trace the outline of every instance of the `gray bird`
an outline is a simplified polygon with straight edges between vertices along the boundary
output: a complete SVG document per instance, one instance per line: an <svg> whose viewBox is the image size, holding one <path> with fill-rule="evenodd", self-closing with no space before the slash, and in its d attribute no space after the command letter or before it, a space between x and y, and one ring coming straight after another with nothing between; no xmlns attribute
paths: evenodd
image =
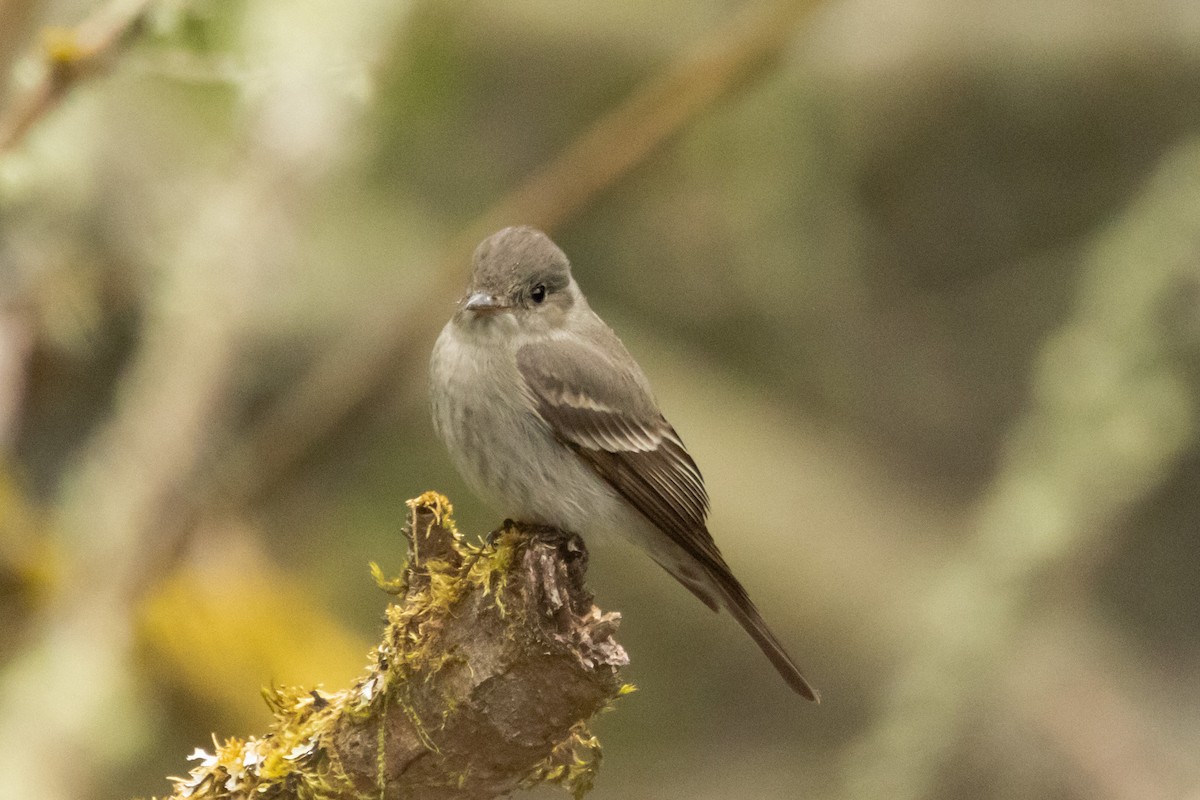
<svg viewBox="0 0 1200 800"><path fill-rule="evenodd" d="M632 540L712 610L725 607L755 641L792 689L812 701L819 697L771 631L721 555L706 526L709 502L701 474L680 438L658 408L646 376L613 331L591 309L572 276L567 257L546 235L530 227L509 227L490 236L474 252L471 283L455 314L441 332L430 359L430 392L434 426L464 480L492 509L514 519L573 532L586 538L616 532Z"/></svg>

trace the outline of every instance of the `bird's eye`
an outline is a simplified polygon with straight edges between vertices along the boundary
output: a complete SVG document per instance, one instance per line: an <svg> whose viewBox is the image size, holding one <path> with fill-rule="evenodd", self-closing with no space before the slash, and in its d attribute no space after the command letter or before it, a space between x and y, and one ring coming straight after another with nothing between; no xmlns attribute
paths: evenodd
<svg viewBox="0 0 1200 800"><path fill-rule="evenodd" d="M546 288L544 284L539 283L532 287L530 293L530 297L534 303L540 304L545 300L547 292Z"/></svg>

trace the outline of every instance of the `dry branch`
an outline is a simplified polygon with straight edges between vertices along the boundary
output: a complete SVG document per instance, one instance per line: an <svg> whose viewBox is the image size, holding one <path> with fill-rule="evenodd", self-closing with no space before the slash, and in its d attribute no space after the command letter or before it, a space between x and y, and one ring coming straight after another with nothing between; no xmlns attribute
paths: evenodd
<svg viewBox="0 0 1200 800"><path fill-rule="evenodd" d="M41 74L34 84L16 98L0 117L0 155L15 147L38 121L55 108L77 83L102 72L113 64L117 54L132 38L150 5L150 0L113 0L95 12L75 28L51 28L44 31L38 57L41 67Z"/></svg>
<svg viewBox="0 0 1200 800"><path fill-rule="evenodd" d="M580 795L591 786L600 747L588 731L588 720L626 690L617 671L628 659L613 637L620 615L600 613L584 585L587 556L579 537L545 529L533 530L508 524L481 547L468 545L454 527L449 501L432 492L409 502L409 560L402 579L387 582L377 571L380 586L402 598L386 612L388 621L381 643L372 651L369 671L350 688L334 693L295 688L272 688L266 695L277 719L266 736L224 741L211 753L198 749L191 758L202 763L177 781L173 798L304 797L347 798L490 798L539 782L561 783Z"/></svg>

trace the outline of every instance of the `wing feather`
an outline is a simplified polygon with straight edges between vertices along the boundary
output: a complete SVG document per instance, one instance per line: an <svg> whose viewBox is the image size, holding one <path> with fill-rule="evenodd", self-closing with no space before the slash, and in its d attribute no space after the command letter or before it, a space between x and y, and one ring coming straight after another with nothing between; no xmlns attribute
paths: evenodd
<svg viewBox="0 0 1200 800"><path fill-rule="evenodd" d="M559 440L577 452L608 484L679 545L709 568L721 572L728 570L705 526L709 503L701 474L675 430L659 412L634 361L620 348L621 364L615 364L572 339L552 339L521 347L516 361L539 414Z"/></svg>

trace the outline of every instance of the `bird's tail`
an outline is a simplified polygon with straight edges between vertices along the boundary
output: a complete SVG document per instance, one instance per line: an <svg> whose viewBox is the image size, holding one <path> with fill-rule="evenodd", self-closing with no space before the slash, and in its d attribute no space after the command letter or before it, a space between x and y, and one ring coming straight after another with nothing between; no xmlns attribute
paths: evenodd
<svg viewBox="0 0 1200 800"><path fill-rule="evenodd" d="M744 588L734 576L714 546L704 564L694 557L675 554L675 558L665 558L655 555L655 560L684 586L714 611L724 607L751 637L790 687L799 694L814 702L820 703L820 693L807 681L794 661L768 627Z"/></svg>
<svg viewBox="0 0 1200 800"><path fill-rule="evenodd" d="M744 589L731 574L715 577L714 581L721 590L722 604L755 642L787 683L795 692L816 703L820 703L820 694L806 679L794 661L768 627Z"/></svg>

